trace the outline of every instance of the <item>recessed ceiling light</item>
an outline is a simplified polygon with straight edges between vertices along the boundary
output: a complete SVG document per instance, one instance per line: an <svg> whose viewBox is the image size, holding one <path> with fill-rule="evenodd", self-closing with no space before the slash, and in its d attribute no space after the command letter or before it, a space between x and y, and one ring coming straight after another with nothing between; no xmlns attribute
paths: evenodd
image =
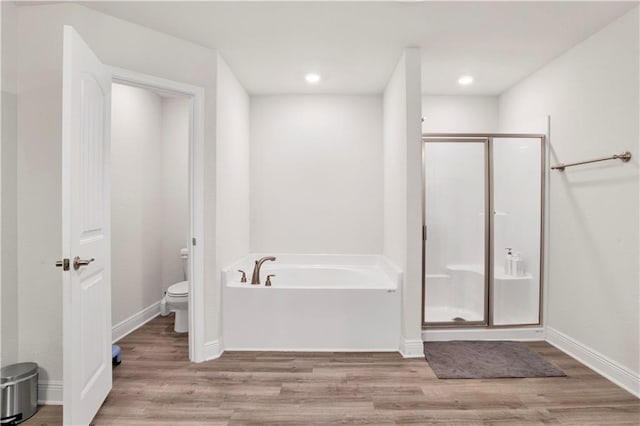
<svg viewBox="0 0 640 426"><path fill-rule="evenodd" d="M310 84L317 84L320 80L320 75L315 73L309 73L305 75L305 80Z"/></svg>
<svg viewBox="0 0 640 426"><path fill-rule="evenodd" d="M474 80L472 76L468 75L464 75L460 77L459 76L458 83L461 85L468 85L472 84Z"/></svg>

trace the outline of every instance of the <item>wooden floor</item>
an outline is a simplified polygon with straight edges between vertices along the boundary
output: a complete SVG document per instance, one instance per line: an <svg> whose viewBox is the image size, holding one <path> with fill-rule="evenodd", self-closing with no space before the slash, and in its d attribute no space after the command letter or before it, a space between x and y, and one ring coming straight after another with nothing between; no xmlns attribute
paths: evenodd
<svg viewBox="0 0 640 426"><path fill-rule="evenodd" d="M187 337L172 332L172 317L159 317L122 340L123 363L114 370L113 390L94 419L95 425L258 424L520 424L640 424L640 400L608 381L545 342L529 343L530 347L563 370L569 377L557 378L473 380L438 380L424 359L404 359L397 353L307 353L227 352L219 359L200 364L190 364L187 359ZM60 424L61 407L47 406L25 424Z"/></svg>

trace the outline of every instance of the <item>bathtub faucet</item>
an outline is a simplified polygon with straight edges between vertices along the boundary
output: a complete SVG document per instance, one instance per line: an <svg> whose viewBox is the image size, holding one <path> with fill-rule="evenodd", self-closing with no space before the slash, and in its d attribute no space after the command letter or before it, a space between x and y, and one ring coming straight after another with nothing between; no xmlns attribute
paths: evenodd
<svg viewBox="0 0 640 426"><path fill-rule="evenodd" d="M253 269L251 284L255 285L259 285L260 283L260 269L262 265L265 261L275 261L277 257L271 256L267 256L255 261L254 271Z"/></svg>

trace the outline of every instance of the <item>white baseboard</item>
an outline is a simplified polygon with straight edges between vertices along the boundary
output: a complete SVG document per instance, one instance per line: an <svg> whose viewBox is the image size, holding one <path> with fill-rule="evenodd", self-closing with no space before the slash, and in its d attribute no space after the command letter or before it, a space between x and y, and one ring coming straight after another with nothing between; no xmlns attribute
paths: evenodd
<svg viewBox="0 0 640 426"><path fill-rule="evenodd" d="M160 301L157 301L135 314L117 324L112 327L112 342L115 343L151 320L160 314Z"/></svg>
<svg viewBox="0 0 640 426"><path fill-rule="evenodd" d="M424 358L424 346L422 340L416 340L402 339L399 350L400 354L405 358Z"/></svg>
<svg viewBox="0 0 640 426"><path fill-rule="evenodd" d="M213 340L215 341L206 342L204 346L204 360L206 361L218 358L222 355L223 352L219 340Z"/></svg>
<svg viewBox="0 0 640 426"><path fill-rule="evenodd" d="M63 381L38 381L38 405L63 405Z"/></svg>
<svg viewBox="0 0 640 426"><path fill-rule="evenodd" d="M590 348L582 343L551 327L546 326L546 340L555 347L561 350L606 378L634 395L640 399L640 376L604 355Z"/></svg>
<svg viewBox="0 0 640 426"><path fill-rule="evenodd" d="M324 347L320 348L314 347L269 347L265 346L259 347L225 347L225 351L234 351L257 352L265 351L274 352L297 352L301 353L318 352L337 352L360 353L368 353L372 352L381 353L396 353L400 350L396 348L366 348L358 349L343 347Z"/></svg>
<svg viewBox="0 0 640 426"><path fill-rule="evenodd" d="M541 341L545 340L545 329L542 327L522 327L520 328L472 329L435 329L423 330L422 337L425 342L459 340L504 340L527 341Z"/></svg>

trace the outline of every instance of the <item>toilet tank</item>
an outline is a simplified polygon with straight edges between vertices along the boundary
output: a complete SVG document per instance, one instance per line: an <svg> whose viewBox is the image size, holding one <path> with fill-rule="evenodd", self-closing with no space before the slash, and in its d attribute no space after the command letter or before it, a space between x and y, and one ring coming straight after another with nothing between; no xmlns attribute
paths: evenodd
<svg viewBox="0 0 640 426"><path fill-rule="evenodd" d="M189 279L188 272L188 248L182 248L180 251L180 257L182 262L183 270L184 280L188 280Z"/></svg>

